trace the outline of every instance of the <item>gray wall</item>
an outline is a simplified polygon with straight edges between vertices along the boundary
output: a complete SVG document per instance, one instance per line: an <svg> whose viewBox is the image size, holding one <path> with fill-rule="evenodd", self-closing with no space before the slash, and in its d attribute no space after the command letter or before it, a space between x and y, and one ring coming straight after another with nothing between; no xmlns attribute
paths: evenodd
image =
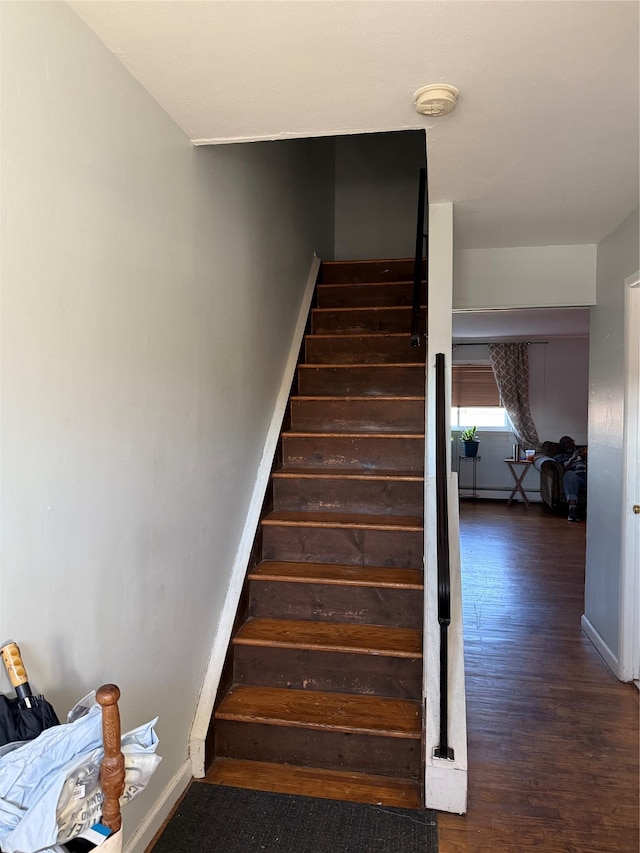
<svg viewBox="0 0 640 853"><path fill-rule="evenodd" d="M415 253L419 169L424 167L426 137L424 131L405 131L389 133L335 137L335 241L336 259L412 257Z"/></svg>
<svg viewBox="0 0 640 853"><path fill-rule="evenodd" d="M65 3L2 3L2 525L0 637L12 636L21 645L34 686L48 694L62 716L88 690L107 680L120 684L125 729L157 715L163 761L148 791L127 809L125 824L129 835L186 760L190 727L241 533L314 250L329 257L333 250L333 155L330 141L297 141L198 150Z"/></svg>
<svg viewBox="0 0 640 853"><path fill-rule="evenodd" d="M639 269L639 218L637 210L597 246L597 306L592 309L590 336L589 467L589 519L587 549L585 615L611 651L617 657L621 553L621 520L622 516L621 489L623 467L624 337L624 279Z"/></svg>
<svg viewBox="0 0 640 853"><path fill-rule="evenodd" d="M501 248L458 250L454 254L453 308L458 309L476 309L538 307L587 306L596 303L596 246L592 244L577 245Z"/></svg>

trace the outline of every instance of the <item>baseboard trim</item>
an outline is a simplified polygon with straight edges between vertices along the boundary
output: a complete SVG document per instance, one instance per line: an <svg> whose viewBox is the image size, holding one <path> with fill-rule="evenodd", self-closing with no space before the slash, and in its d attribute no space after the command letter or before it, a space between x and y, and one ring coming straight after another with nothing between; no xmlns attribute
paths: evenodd
<svg viewBox="0 0 640 853"><path fill-rule="evenodd" d="M190 735L190 754L193 776L198 779L205 776L205 742L242 589L266 491L277 445L310 309L321 261L314 255L310 268L289 353L269 428L267 434L241 539L232 568L226 597L213 644Z"/></svg>
<svg viewBox="0 0 640 853"><path fill-rule="evenodd" d="M143 853L147 848L163 825L170 813L174 805L187 787L192 778L192 769L190 760L186 760L175 774L153 806L124 847L123 853Z"/></svg>
<svg viewBox="0 0 640 853"><path fill-rule="evenodd" d="M581 625L582 629L603 659L607 665L618 678L618 661L617 657L608 646L602 637L585 614L581 618Z"/></svg>

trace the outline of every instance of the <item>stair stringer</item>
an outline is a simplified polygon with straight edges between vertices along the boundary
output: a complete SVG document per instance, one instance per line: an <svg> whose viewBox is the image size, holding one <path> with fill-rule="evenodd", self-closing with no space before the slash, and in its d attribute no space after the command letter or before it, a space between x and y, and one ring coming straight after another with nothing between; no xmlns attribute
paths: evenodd
<svg viewBox="0 0 640 853"><path fill-rule="evenodd" d="M314 255L310 268L275 407L265 441L241 538L232 569L227 593L216 631L190 734L189 753L194 778L205 777L205 743L237 612L263 504L270 478L272 466L295 373L318 277L321 261L319 257Z"/></svg>

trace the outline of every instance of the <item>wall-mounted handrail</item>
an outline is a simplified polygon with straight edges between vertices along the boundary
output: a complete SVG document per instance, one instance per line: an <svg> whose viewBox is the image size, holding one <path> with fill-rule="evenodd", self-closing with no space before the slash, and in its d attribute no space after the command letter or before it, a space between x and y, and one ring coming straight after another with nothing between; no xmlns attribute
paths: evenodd
<svg viewBox="0 0 640 853"><path fill-rule="evenodd" d="M418 196L418 206L416 232L416 240L412 308L411 335L411 346L420 346L420 318L423 272L423 261L425 253L425 244L428 253L428 192L426 174L426 168L420 169ZM425 205L427 209L427 228L425 232Z"/></svg>
<svg viewBox="0 0 640 853"><path fill-rule="evenodd" d="M436 757L454 760L454 753L448 742L448 629L451 622L451 601L448 496L447 451L446 394L445 389L445 357L443 353L437 353L435 357L436 380L435 385L436 398L435 402L436 416L435 420L436 456L437 567L438 585L438 620L440 627L440 725L439 745L434 752Z"/></svg>

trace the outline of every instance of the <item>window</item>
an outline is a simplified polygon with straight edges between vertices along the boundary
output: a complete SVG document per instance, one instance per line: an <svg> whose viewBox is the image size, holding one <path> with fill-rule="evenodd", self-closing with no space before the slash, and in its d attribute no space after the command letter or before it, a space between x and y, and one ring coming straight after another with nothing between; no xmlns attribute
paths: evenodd
<svg viewBox="0 0 640 853"><path fill-rule="evenodd" d="M500 407L500 398L492 368L488 365L454 365L452 367L452 406L459 407Z"/></svg>
<svg viewBox="0 0 640 853"><path fill-rule="evenodd" d="M451 412L451 425L452 429L464 429L471 426L476 426L483 429L512 430L508 421L506 410L501 407L452 407Z"/></svg>
<svg viewBox="0 0 640 853"><path fill-rule="evenodd" d="M453 429L463 429L473 425L484 429L507 430L511 429L505 409L500 406L500 398L491 365L475 365L455 364L452 368L452 396L451 425Z"/></svg>

